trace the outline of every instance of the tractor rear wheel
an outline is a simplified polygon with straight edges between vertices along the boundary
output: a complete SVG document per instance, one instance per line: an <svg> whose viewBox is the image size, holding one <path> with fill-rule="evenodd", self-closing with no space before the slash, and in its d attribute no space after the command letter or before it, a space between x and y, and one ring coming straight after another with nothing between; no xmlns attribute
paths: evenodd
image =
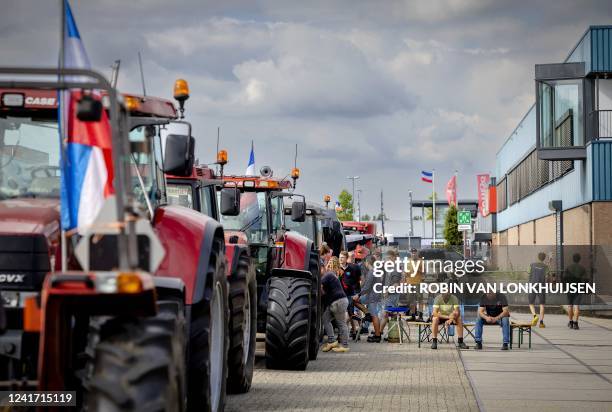
<svg viewBox="0 0 612 412"><path fill-rule="evenodd" d="M312 307L311 314L310 334L309 347L309 360L316 360L319 351L322 335L322 309L320 287L320 267L319 256L316 251L310 251L309 270L312 273L313 279L311 291L311 303Z"/></svg>
<svg viewBox="0 0 612 412"><path fill-rule="evenodd" d="M184 410L185 402L184 382L185 376L185 321L182 304L177 302L160 302L158 315L154 317L132 319L113 318L106 320L98 329L98 335L89 341L93 343L93 356L87 379L84 403L88 410L120 411L133 410L179 411Z"/></svg>
<svg viewBox="0 0 612 412"><path fill-rule="evenodd" d="M215 239L210 258L206 287L202 301L192 306L189 346L188 385L188 410L211 412L222 411L225 405L227 373L228 325L229 315L227 281L225 270L224 245L223 239Z"/></svg>
<svg viewBox="0 0 612 412"><path fill-rule="evenodd" d="M310 280L288 277L270 277L266 324L266 341L265 346L266 366L271 369L305 370L309 360L309 344L311 309L310 299L312 284Z"/></svg>
<svg viewBox="0 0 612 412"><path fill-rule="evenodd" d="M228 393L245 393L249 391L252 381L255 356L257 320L257 285L254 273L250 268L248 256L242 255L240 259L235 277L230 283L230 346L228 354L228 376L227 389Z"/></svg>

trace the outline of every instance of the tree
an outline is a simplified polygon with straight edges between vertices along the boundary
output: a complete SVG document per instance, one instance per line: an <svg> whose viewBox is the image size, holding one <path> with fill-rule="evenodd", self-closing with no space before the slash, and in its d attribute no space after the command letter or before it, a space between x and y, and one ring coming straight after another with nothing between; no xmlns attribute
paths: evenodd
<svg viewBox="0 0 612 412"><path fill-rule="evenodd" d="M354 220L353 214L352 195L344 188L339 195L338 200L342 209L337 212L337 216L340 221L350 221Z"/></svg>
<svg viewBox="0 0 612 412"><path fill-rule="evenodd" d="M389 220L389 219L385 213L384 215L380 213L373 219L377 221L381 221L383 220L383 216L384 216L384 220Z"/></svg>
<svg viewBox="0 0 612 412"><path fill-rule="evenodd" d="M370 215L368 214L364 214L366 215L362 216L361 220L365 222L370 221L371 219Z"/></svg>
<svg viewBox="0 0 612 412"><path fill-rule="evenodd" d="M433 208L431 207L427 207L426 209L425 207L426 220L430 221L433 220ZM436 192L435 192L431 194L433 195L428 196L428 199L431 200L438 200L438 197Z"/></svg>
<svg viewBox="0 0 612 412"><path fill-rule="evenodd" d="M444 230L443 232L447 247L448 246L453 246L462 245L462 233L458 230L457 213L457 208L452 204L448 209L445 218Z"/></svg>

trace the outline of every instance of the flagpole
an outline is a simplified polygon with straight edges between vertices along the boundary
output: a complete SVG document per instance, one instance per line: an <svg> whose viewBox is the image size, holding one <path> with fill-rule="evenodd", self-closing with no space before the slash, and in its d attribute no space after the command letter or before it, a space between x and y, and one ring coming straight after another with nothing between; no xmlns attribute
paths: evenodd
<svg viewBox="0 0 612 412"><path fill-rule="evenodd" d="M435 169L432 169L432 197L433 205L432 203L433 223L433 232L432 234L434 246L435 246L436 240L436 217L435 202L436 198L435 189Z"/></svg>
<svg viewBox="0 0 612 412"><path fill-rule="evenodd" d="M64 68L65 53L64 46L66 23L65 19L66 15L66 5L65 0L60 0L60 10L61 14L60 18L61 24L60 37L60 49L59 66L60 70ZM65 126L64 117L64 113L62 112L65 94L62 89L59 91L60 101L60 106L58 111L59 119L60 139L61 161L63 162L65 158L64 147ZM63 227L61 233L61 269L63 273L67 270L67 238L65 229ZM64 169L62 166L62 176L64 173ZM60 75L60 80L64 80L63 79Z"/></svg>

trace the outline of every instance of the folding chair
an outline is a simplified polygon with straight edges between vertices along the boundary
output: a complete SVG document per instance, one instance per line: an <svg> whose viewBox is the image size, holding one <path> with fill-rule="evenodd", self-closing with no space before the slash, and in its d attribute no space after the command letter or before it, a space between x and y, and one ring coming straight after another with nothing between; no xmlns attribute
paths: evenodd
<svg viewBox="0 0 612 412"><path fill-rule="evenodd" d="M407 307L394 307L388 306L384 309L388 317L395 319L394 325L389 322L389 328L387 332L387 336L396 328L398 328L399 339L399 343L402 344L405 337L408 342L410 342L410 331L409 326L404 316L408 314L409 308Z"/></svg>
<svg viewBox="0 0 612 412"><path fill-rule="evenodd" d="M478 315L478 311L479 305L466 305L460 304L460 310L462 318L464 331L475 341L475 333L474 329ZM466 311L466 308L476 308L471 310Z"/></svg>

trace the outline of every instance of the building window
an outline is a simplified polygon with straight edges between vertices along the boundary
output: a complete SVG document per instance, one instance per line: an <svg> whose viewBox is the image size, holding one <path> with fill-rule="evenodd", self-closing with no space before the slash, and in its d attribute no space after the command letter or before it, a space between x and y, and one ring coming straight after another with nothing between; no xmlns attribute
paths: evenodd
<svg viewBox="0 0 612 412"><path fill-rule="evenodd" d="M538 82L540 121L540 148L564 148L584 145L583 126L583 106L582 79L543 81Z"/></svg>
<svg viewBox="0 0 612 412"><path fill-rule="evenodd" d="M497 199L497 203L498 211L506 210L507 206L507 181L506 177L505 177L501 179L496 188Z"/></svg>

